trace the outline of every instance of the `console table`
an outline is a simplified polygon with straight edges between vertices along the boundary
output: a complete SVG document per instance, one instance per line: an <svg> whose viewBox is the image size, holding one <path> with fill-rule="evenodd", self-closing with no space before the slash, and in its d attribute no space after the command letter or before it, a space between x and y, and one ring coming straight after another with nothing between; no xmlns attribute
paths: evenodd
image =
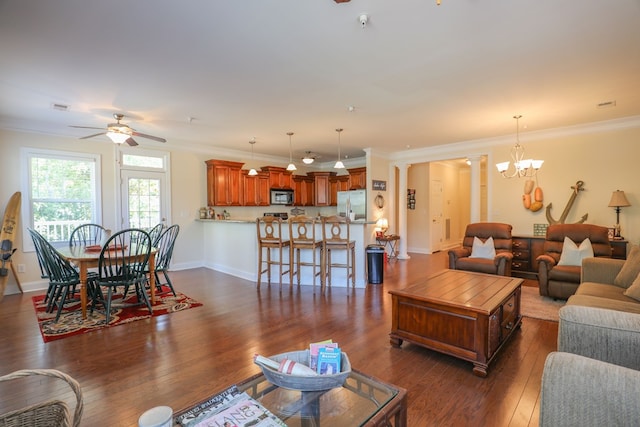
<svg viewBox="0 0 640 427"><path fill-rule="evenodd" d="M537 279L538 267L536 260L538 256L544 254L544 248L545 236L533 236L519 235L517 236L512 236L513 245L512 276L533 279ZM612 248L612 258L617 259L626 259L628 240L615 240L610 240Z"/></svg>

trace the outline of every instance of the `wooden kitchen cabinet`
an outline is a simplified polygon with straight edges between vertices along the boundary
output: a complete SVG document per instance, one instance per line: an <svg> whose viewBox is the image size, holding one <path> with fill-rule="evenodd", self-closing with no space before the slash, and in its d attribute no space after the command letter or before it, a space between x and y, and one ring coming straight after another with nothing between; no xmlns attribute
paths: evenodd
<svg viewBox="0 0 640 427"><path fill-rule="evenodd" d="M349 190L366 189L366 167L361 167L355 168L348 169L350 180L349 186Z"/></svg>
<svg viewBox="0 0 640 427"><path fill-rule="evenodd" d="M247 171L242 170L242 202L243 206L270 206L270 177L268 172L259 172L258 175L253 176L249 176Z"/></svg>
<svg viewBox="0 0 640 427"><path fill-rule="evenodd" d="M241 181L241 169L244 163L218 160L211 159L205 162L207 166L207 201L209 206L242 206Z"/></svg>
<svg viewBox="0 0 640 427"><path fill-rule="evenodd" d="M292 175L292 181L294 192L294 206L314 206L315 199L315 195L314 190L315 181L313 177L300 175Z"/></svg>
<svg viewBox="0 0 640 427"><path fill-rule="evenodd" d="M279 189L292 189L292 173L286 170L286 168L270 166L260 168L263 172L267 172L269 174L270 188Z"/></svg>
<svg viewBox="0 0 640 427"><path fill-rule="evenodd" d="M350 178L349 175L340 175L334 176L329 178L330 192L330 206L337 206L337 195L338 191L349 191L349 182Z"/></svg>
<svg viewBox="0 0 640 427"><path fill-rule="evenodd" d="M315 198L314 199L314 206L330 206L331 201L330 186L330 178L336 176L336 172L309 172L306 176L313 178Z"/></svg>

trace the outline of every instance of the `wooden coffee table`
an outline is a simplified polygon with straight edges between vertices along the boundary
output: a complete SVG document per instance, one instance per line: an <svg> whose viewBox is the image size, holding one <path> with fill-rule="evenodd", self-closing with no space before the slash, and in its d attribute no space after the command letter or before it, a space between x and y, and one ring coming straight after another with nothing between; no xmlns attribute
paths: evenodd
<svg viewBox="0 0 640 427"><path fill-rule="evenodd" d="M520 304L522 279L509 277L453 270L445 270L401 290L394 290L389 292L392 296L392 329L390 335L390 343L397 348L402 345L403 340L465 360L473 362L473 373L482 377L486 377L488 366L508 339L521 324Z"/></svg>

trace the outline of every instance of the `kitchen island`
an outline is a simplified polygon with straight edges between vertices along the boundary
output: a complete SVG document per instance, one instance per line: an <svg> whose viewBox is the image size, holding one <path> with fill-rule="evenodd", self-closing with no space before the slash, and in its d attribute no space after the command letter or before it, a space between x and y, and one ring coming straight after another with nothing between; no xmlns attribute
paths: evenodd
<svg viewBox="0 0 640 427"><path fill-rule="evenodd" d="M197 219L202 224L204 240L203 250L205 267L248 280L256 282L258 267L257 234L255 220L219 220ZM367 281L365 264L366 246L375 242L375 223L362 220L351 221L350 238L356 242L355 268L356 274L356 287L365 288ZM334 269L332 276L332 287L348 287L345 269ZM308 268L302 268L301 279L301 285L313 285L312 269ZM283 237L288 238L288 223L283 220ZM316 237L321 239L322 233L321 225L317 224ZM302 255L304 261L310 259L311 254L303 250ZM289 275L284 275L283 280L283 285L289 285ZM334 257L347 256L343 251L339 251ZM277 274L277 268L275 268L272 277L272 283ZM289 252L285 251L285 260L288 260ZM319 278L315 282L320 290ZM266 284L266 274L263 278L263 285ZM298 282L294 276L294 283Z"/></svg>

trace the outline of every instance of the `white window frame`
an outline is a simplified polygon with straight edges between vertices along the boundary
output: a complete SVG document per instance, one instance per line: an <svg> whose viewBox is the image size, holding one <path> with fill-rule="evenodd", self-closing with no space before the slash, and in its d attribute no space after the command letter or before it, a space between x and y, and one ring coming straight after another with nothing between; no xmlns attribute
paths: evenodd
<svg viewBox="0 0 640 427"><path fill-rule="evenodd" d="M21 209L23 250L26 252L35 252L33 242L27 229L33 227L33 216L31 190L32 188L31 158L51 158L65 160L71 160L92 162L94 165L94 187L93 191L94 205L94 210L92 213L92 221L98 224L102 224L102 199L101 201L102 190L101 156L97 154L78 152L22 147L20 150L21 163L24 167L21 181L23 185ZM57 243L56 246L62 246L62 243Z"/></svg>

